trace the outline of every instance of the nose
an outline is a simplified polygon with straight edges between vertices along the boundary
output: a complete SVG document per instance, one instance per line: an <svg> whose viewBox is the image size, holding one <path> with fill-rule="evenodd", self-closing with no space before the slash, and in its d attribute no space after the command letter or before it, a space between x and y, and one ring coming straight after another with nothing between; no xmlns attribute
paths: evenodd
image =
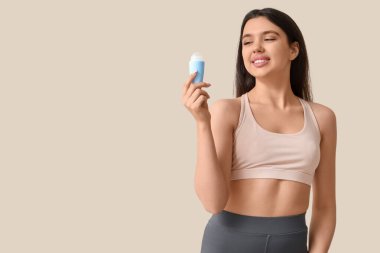
<svg viewBox="0 0 380 253"><path fill-rule="evenodd" d="M258 52L258 51L262 52L263 50L262 44L260 42L256 42L255 44L254 42L253 49L254 53Z"/></svg>

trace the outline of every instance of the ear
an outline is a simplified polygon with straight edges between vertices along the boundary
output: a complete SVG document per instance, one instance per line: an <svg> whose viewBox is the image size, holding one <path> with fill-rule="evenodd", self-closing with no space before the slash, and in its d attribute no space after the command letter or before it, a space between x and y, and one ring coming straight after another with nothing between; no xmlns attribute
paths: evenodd
<svg viewBox="0 0 380 253"><path fill-rule="evenodd" d="M290 59L291 61L295 59L298 56L299 52L299 43L296 41L295 41L291 44L290 51Z"/></svg>

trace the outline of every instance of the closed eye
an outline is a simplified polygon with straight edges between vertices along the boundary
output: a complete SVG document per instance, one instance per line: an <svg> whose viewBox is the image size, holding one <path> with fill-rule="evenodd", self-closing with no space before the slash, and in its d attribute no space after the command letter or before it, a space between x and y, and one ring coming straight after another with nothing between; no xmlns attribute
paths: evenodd
<svg viewBox="0 0 380 253"><path fill-rule="evenodd" d="M243 45L251 44L253 42L245 42ZM276 39L274 39L265 39L265 41L272 41Z"/></svg>

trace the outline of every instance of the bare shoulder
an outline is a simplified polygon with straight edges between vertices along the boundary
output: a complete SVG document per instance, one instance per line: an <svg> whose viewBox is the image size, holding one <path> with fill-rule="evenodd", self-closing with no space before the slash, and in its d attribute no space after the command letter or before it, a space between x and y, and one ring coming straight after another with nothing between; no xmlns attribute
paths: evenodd
<svg viewBox="0 0 380 253"><path fill-rule="evenodd" d="M215 116L219 116L223 118L224 122L234 129L235 129L238 123L240 114L241 106L241 97L236 97L238 98L224 99L219 99L213 102L210 108L211 117Z"/></svg>
<svg viewBox="0 0 380 253"><path fill-rule="evenodd" d="M315 116L322 135L323 136L326 132L330 132L336 128L336 117L335 113L332 109L325 105L319 103L308 101L307 101L311 107Z"/></svg>

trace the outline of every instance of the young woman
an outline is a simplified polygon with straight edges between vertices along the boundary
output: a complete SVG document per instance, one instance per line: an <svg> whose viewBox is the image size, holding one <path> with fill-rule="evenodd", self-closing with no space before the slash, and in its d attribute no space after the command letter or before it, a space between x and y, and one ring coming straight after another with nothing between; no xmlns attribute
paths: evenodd
<svg viewBox="0 0 380 253"><path fill-rule="evenodd" d="M272 8L252 10L244 17L241 28L236 68L236 98L217 100L209 109L207 103L210 96L203 88L210 87L209 83L191 83L197 73L192 74L184 85L182 99L183 103L196 120L197 130L197 158L195 180L196 193L206 210L212 213L204 232L201 248L201 253L327 253L334 234L336 222L335 171L336 142L337 136L335 113L329 108L321 104L312 102L312 97L308 73L308 59L304 39L297 25L287 14ZM313 191L312 216L309 230L305 220L305 215L309 205L309 198L311 187Z"/></svg>

